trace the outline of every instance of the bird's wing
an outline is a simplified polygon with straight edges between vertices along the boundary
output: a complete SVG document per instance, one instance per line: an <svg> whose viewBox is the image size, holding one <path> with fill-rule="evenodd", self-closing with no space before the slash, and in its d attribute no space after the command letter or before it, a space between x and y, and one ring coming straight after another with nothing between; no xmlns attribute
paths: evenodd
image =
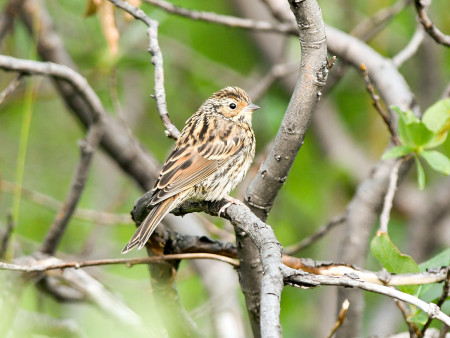
<svg viewBox="0 0 450 338"><path fill-rule="evenodd" d="M232 156L238 153L243 148L243 141L241 135L241 131L239 127L231 125L224 130L222 129L208 128L204 136L199 138L192 134L196 141L177 142L177 146L167 159L161 171L155 186L151 204L156 204L197 184L203 181L213 174Z"/></svg>

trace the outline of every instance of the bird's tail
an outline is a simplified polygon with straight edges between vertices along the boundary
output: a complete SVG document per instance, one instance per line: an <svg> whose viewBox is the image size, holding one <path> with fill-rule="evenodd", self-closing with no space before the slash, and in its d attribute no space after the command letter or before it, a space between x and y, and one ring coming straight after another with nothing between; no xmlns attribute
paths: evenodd
<svg viewBox="0 0 450 338"><path fill-rule="evenodd" d="M122 255L126 253L138 245L138 249L140 249L145 245L157 226L160 222L166 215L170 211L172 207L178 199L177 196L173 196L156 205L150 212L138 228L128 243L122 251Z"/></svg>

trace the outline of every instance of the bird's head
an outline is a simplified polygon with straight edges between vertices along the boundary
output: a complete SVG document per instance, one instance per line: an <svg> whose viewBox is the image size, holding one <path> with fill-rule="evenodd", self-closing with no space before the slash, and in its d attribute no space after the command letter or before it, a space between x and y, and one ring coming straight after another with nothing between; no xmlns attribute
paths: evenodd
<svg viewBox="0 0 450 338"><path fill-rule="evenodd" d="M252 112L260 107L252 103L247 93L242 89L238 87L233 87L229 86L222 89L214 94L204 102L205 108L209 108L213 111L222 115L226 118L239 122L245 122L251 124Z"/></svg>

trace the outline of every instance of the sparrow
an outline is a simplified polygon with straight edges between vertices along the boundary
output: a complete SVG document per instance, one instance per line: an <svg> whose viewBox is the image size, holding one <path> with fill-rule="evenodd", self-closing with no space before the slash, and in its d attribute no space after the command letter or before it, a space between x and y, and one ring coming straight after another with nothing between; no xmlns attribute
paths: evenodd
<svg viewBox="0 0 450 338"><path fill-rule="evenodd" d="M229 202L220 210L219 214L232 204L244 204L229 196L229 192L243 179L253 160L255 152L255 137L252 127L252 112L260 107L252 103L247 93L241 88L228 86L215 93L204 102L194 115L188 119L172 151L163 165L153 189L153 193L148 206L151 210L122 251L122 255L137 246L140 250L145 245L155 229L168 212L187 201L216 201L225 199Z"/></svg>

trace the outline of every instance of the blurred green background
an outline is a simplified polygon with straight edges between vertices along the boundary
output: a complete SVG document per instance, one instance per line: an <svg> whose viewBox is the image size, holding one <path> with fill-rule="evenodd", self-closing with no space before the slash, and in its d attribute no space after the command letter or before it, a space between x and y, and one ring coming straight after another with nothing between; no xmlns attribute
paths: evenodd
<svg viewBox="0 0 450 338"><path fill-rule="evenodd" d="M166 138L151 95L153 88L153 69L147 49L148 43L145 26L140 22L126 22L119 11L115 11L121 36L118 56L111 56L97 16L84 17L86 3L74 0L56 1L44 2L69 53L110 114L118 116L114 96L115 91L127 122L133 133L160 161L164 160L174 142ZM180 130L185 121L210 94L227 85L238 85L250 92L272 66L259 50L248 31L193 21L169 14L143 3L144 12L160 23L159 40L164 59L165 83L169 113ZM18 169L20 144L25 141L22 130L26 115L31 116L22 183L23 187L50 196L59 201L64 201L79 155L78 141L85 134L77 120L69 113L48 79L30 76L0 107L0 174L3 181L16 182L21 179ZM328 158L314 128L314 121L289 177L279 195L268 220L283 246L294 244L314 232L332 217L343 212L358 183L352 173ZM376 163L390 139L386 129L373 107L361 76L351 68L345 76L325 98L337 113L348 135L362 149L370 163ZM120 214L129 213L135 200L144 193L123 173L109 157L101 151L96 153L88 182L78 207ZM125 224L104 225L97 222L72 219L56 255L64 260L121 257L120 251L135 229L131 221ZM143 318L151 335L157 336L160 325L156 315L161 304L155 304L152 298L148 272L146 266L111 266L86 269ZM415 56L400 68L422 109L439 99L449 79L450 67L450 50L428 39ZM131 330L87 304L62 304L42 294L31 284L21 298L21 309L45 313L57 318L72 318L89 337L104 336L117 337L129 334ZM28 255L37 250L57 212L23 197L17 205L17 197L2 185L0 204L0 231L6 229L7 213L16 214L16 255ZM285 288L282 301L282 322L284 337L316 336L327 289L305 290ZM279 81L256 102L262 108L254 114L254 128L257 140L257 154L261 153L274 137L289 101L290 93ZM176 280L183 303L207 337L213 335L205 288L188 263L183 261ZM347 32L380 9L392 5L395 1L320 1L325 22ZM409 6L394 18L369 44L385 57L392 57L407 44L416 27L415 10ZM26 59L39 59L34 45L21 21L17 20L12 34L3 40L0 53ZM324 239L300 253L302 257L309 257L320 260L335 260L338 254L340 230L335 230ZM240 16L232 3L224 0L208 2L198 0L184 1L172 1L183 7ZM390 228L392 240L405 252L407 217L399 212L394 212ZM429 13L441 31L450 32L448 1L435 0ZM382 296L367 295L369 307L367 314L368 319L382 301ZM16 74L0 72L0 89L4 89ZM443 177L427 170L428 187ZM378 270L379 266L370 256L365 268ZM450 155L450 141L440 148L445 154ZM298 39L292 37L289 42L297 52ZM406 179L414 184L415 174L413 169ZM144 252L133 251L129 257L145 256ZM222 221L210 218L215 223L221 226ZM143 331L132 334L150 336ZM398 330L405 330L400 320Z"/></svg>

